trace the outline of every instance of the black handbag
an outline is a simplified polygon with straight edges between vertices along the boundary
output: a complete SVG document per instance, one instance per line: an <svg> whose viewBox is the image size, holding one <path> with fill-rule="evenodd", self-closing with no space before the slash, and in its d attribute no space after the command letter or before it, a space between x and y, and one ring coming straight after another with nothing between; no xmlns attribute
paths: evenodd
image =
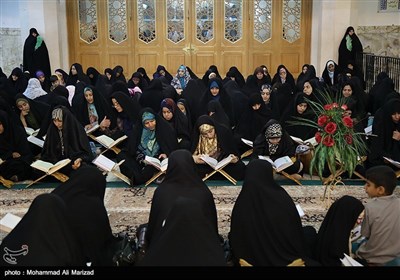
<svg viewBox="0 0 400 280"><path fill-rule="evenodd" d="M116 236L117 241L116 242L115 248L115 252L113 256L113 261L114 265L119 266L131 266L135 263L136 257L136 243L134 239L130 237L127 233L121 233Z"/></svg>

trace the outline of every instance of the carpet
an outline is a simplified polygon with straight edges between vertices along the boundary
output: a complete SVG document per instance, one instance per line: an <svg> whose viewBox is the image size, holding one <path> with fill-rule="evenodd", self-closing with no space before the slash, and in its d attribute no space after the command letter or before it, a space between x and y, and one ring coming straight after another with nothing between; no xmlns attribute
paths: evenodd
<svg viewBox="0 0 400 280"><path fill-rule="evenodd" d="M147 222L151 205L152 196L156 187L152 186L145 188L131 188L122 183L108 184L105 195L105 203L109 216L111 226L114 233L126 231L133 236L137 227L141 224ZM292 198L295 203L300 205L306 214L302 217L302 225L311 225L318 229L331 202L339 198L344 195L351 195L365 202L367 197L362 182L356 185L344 185L336 186L330 193L330 199L321 200L324 193L325 187L320 185L282 185ZM22 217L28 209L33 199L39 194L51 192L57 184L39 184L30 188L26 189L22 186L11 189L0 188L0 218L9 212ZM227 182L217 182L209 181L207 183L210 189L213 194L218 214L219 232L226 238L229 231L231 214L232 208L241 189L241 181L237 186L227 185ZM395 194L400 198L400 190L396 187ZM0 232L0 240L3 239L6 233Z"/></svg>

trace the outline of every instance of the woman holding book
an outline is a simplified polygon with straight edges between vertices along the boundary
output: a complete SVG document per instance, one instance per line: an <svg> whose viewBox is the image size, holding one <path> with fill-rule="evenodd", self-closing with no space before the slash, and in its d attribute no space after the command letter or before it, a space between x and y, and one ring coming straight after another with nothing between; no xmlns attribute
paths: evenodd
<svg viewBox="0 0 400 280"><path fill-rule="evenodd" d="M79 168L84 163L90 163L93 157L87 136L83 127L69 110L63 106L58 106L52 112L52 117L53 123L49 126L43 148L41 155L41 160L49 162L53 164L64 159L71 159L71 164L63 168L60 172L68 176L71 171Z"/></svg>
<svg viewBox="0 0 400 280"><path fill-rule="evenodd" d="M231 158L231 162L223 168L225 172L235 179L238 180L242 180L244 176L245 166L238 156L238 152L234 142L232 133L230 129L216 122L209 116L203 115L197 120L192 137L193 142L192 145L192 152L194 161L195 161L198 173L202 178L207 174L211 173L214 169L206 163L202 157L205 156L211 157L219 162L224 159L230 156ZM217 173L210 178L221 179L225 179L224 177L220 177Z"/></svg>
<svg viewBox="0 0 400 280"><path fill-rule="evenodd" d="M16 182L25 180L31 177L31 169L30 165L33 157L27 140L25 130L20 126L10 121L9 117L5 111L0 110L0 158L2 162L0 165L0 175L6 179Z"/></svg>
<svg viewBox="0 0 400 280"><path fill-rule="evenodd" d="M146 165L145 158L146 156L159 159L160 161L168 157L170 153L178 148L178 143L175 131L173 129L162 117L154 113L153 109L145 108L140 111L140 122L137 122L131 135L128 139L128 150L119 154L118 157L118 161L125 159L126 160L120 167L122 173L131 179L133 185L143 184L159 171L152 165Z"/></svg>
<svg viewBox="0 0 400 280"><path fill-rule="evenodd" d="M112 130L116 125L116 121L114 117L114 113L111 108L111 106L106 100L98 91L97 89L91 86L84 87L84 95L81 101L76 103L77 107L74 108L77 113L77 118L84 127L86 131L98 125L100 130L95 134L104 134L104 132L108 130Z"/></svg>
<svg viewBox="0 0 400 280"><path fill-rule="evenodd" d="M254 266L286 266L297 260L296 264L304 261L305 266L317 264L313 261L307 258L306 242L303 234L303 230L300 217L295 205L291 197L281 186L277 184L273 178L273 169L270 163L266 161L257 159L249 163L244 180L242 189L236 201L232 211L231 224L229 238L232 251L235 260L243 259L248 263Z"/></svg>
<svg viewBox="0 0 400 280"><path fill-rule="evenodd" d="M261 132L256 138L254 142L253 158L257 158L260 156L268 156L273 162L279 158L287 156L291 158L293 164L285 168L283 171L291 175L296 179L301 179L303 171L303 165L301 161L295 157L296 149L297 146L288 133L284 130L279 122L273 119L269 120L261 131Z"/></svg>

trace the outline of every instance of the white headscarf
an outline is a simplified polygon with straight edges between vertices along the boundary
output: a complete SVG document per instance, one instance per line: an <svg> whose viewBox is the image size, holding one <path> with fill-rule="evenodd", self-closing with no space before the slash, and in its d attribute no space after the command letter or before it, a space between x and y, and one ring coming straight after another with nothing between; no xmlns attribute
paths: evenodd
<svg viewBox="0 0 400 280"><path fill-rule="evenodd" d="M30 99L34 99L36 98L47 94L47 92L42 89L40 82L37 78L32 78L28 80L28 85L24 93L22 94L24 95Z"/></svg>

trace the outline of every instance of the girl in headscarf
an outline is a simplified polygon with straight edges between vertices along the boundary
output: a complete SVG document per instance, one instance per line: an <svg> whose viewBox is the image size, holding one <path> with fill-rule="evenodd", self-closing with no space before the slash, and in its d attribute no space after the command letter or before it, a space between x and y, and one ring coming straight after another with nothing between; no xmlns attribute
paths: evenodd
<svg viewBox="0 0 400 280"><path fill-rule="evenodd" d="M214 170L201 159L201 155L206 155L220 161L229 156L233 157L232 161L224 168L224 171L237 180L241 180L244 175L245 167L244 163L240 160L236 146L234 142L232 133L230 129L217 123L210 116L204 115L197 120L193 133L192 140L192 153L197 169L198 173L202 178L207 174L208 174ZM217 173L210 178L221 179L226 179L226 178Z"/></svg>
<svg viewBox="0 0 400 280"><path fill-rule="evenodd" d="M52 112L52 117L53 123L49 126L43 148L41 155L41 160L49 162L53 164L63 159L70 158L72 163L59 171L67 176L71 171L77 169L82 166L83 163L90 163L93 156L89 144L88 138L83 127L69 110L63 106L58 106Z"/></svg>
<svg viewBox="0 0 400 280"><path fill-rule="evenodd" d="M0 166L0 174L6 179L16 182L25 180L31 177L31 169L30 165L32 162L32 155L26 136L25 130L20 126L10 121L9 117L5 111L0 110L0 158L3 162Z"/></svg>
<svg viewBox="0 0 400 280"><path fill-rule="evenodd" d="M177 71L177 73L171 82L171 84L176 90L179 95L180 95L185 88L189 81L190 80L192 79L186 66L184 65L180 65Z"/></svg>
<svg viewBox="0 0 400 280"><path fill-rule="evenodd" d="M26 89L28 85L28 79L24 76L22 70L18 67L13 69L8 79L10 83L14 90L15 90L16 94L23 93Z"/></svg>
<svg viewBox="0 0 400 280"><path fill-rule="evenodd" d="M302 178L303 166L300 160L295 157L296 148L297 146L288 133L284 130L279 122L273 119L272 119L266 123L266 124L259 135L255 139L253 147L253 158L258 158L258 156L269 156L273 162L280 157L288 156L293 160L293 165L289 166L283 170L289 174L297 174L296 179Z"/></svg>
<svg viewBox="0 0 400 280"><path fill-rule="evenodd" d="M75 86L78 82L82 82L86 84L86 85L90 85L91 81L90 80L83 71L82 65L78 63L74 63L73 65L72 63L66 84L66 86L70 85L74 85Z"/></svg>
<svg viewBox="0 0 400 280"><path fill-rule="evenodd" d="M160 78L161 76L165 77L168 81L170 84L173 78L172 76L166 69L163 65L158 65L156 71L153 75L153 79Z"/></svg>
<svg viewBox="0 0 400 280"><path fill-rule="evenodd" d="M47 47L43 39L35 28L30 28L29 35L25 41L24 45L23 54L23 63L24 71L28 71L33 78L35 73L39 69L43 70L46 77L50 77L51 73L49 55Z"/></svg>
<svg viewBox="0 0 400 280"><path fill-rule="evenodd" d="M50 92L50 83L49 78L51 77L46 77L43 71L42 70L38 70L37 72L36 70L35 76L39 81L42 88L42 89L48 93ZM29 82L28 83L29 85Z"/></svg>
<svg viewBox="0 0 400 280"><path fill-rule="evenodd" d="M16 110L24 127L28 127L36 130L41 128L50 107L46 104L40 101L32 100L21 95L18 95L16 101ZM42 135L46 135L45 131Z"/></svg>
<svg viewBox="0 0 400 280"><path fill-rule="evenodd" d="M34 199L27 212L22 219L12 231L5 237L0 246L3 256L0 261L1 266L18 266L41 267L55 266L59 267L84 266L86 265L82 249L77 240L74 232L67 217L69 212L63 200L55 194L41 194ZM90 236L87 240L88 242L94 237ZM88 221L92 220L95 216L89 219Z"/></svg>
<svg viewBox="0 0 400 280"><path fill-rule="evenodd" d="M143 77L141 73L137 72L133 73L130 79L127 84L128 88L132 88L139 87L142 91L143 92L149 85L145 79Z"/></svg>
<svg viewBox="0 0 400 280"><path fill-rule="evenodd" d="M254 92L258 92L261 90L261 86L264 84L271 84L271 78L267 76L264 75L264 71L262 67L256 67L253 74L248 76L246 82L245 86L243 89L246 94L249 95Z"/></svg>
<svg viewBox="0 0 400 280"><path fill-rule="evenodd" d="M367 158L369 166L370 167L378 165L385 165L384 156L392 159L396 161L400 161L400 98L396 97L387 101L383 107L377 110L374 119L372 126L372 134L377 135L377 137L371 137L371 144L369 148L369 153ZM390 168L397 169L397 168L390 164Z"/></svg>
<svg viewBox="0 0 400 280"><path fill-rule="evenodd" d="M130 98L128 95L121 91L117 91L112 94L111 99L112 105L117 113L117 129L112 134L112 138L116 139L120 137L124 134L130 136L132 132L134 125L138 121L139 117L139 112L141 108L136 98Z"/></svg>
<svg viewBox="0 0 400 280"><path fill-rule="evenodd" d="M229 129L235 125L235 121L233 109L232 101L230 97L225 90L220 79L214 78L209 80L208 86L200 102L199 107L199 115L207 114L208 108L207 109L208 104L212 99L220 103L223 109L229 120L229 124L223 123L221 124L226 125ZM221 121L223 119L218 119Z"/></svg>
<svg viewBox="0 0 400 280"><path fill-rule="evenodd" d="M139 67L136 71L140 73L145 80L146 80L147 84L150 84L151 81L149 77L146 72L145 68L141 67Z"/></svg>
<svg viewBox="0 0 400 280"><path fill-rule="evenodd" d="M69 76L68 75L63 69L57 69L56 68L55 73L58 77L60 82L60 85L65 86Z"/></svg>
<svg viewBox="0 0 400 280"><path fill-rule="evenodd" d="M84 127L86 131L87 130L98 124L100 127L100 131L96 132L101 134L105 131L115 128L116 122L114 116L114 114L111 110L111 106L107 102L105 98L92 86L88 86L84 88L84 100L82 100L81 105L77 108L75 108L77 113L77 118Z"/></svg>
<svg viewBox="0 0 400 280"><path fill-rule="evenodd" d="M338 79L339 75L341 72L338 65L332 60L328 60L322 74L323 81L325 82L327 88L333 92L336 92L339 81Z"/></svg>
<svg viewBox="0 0 400 280"><path fill-rule="evenodd" d="M354 197L345 195L333 203L326 214L318 232L315 253L315 259L320 262L324 266L342 266L341 260L344 256L344 254L350 255L351 251L350 244L350 239L351 231L355 226L360 215L364 209L362 202Z"/></svg>
<svg viewBox="0 0 400 280"><path fill-rule="evenodd" d="M275 89L277 83L279 85L288 84L290 89L291 94L295 93L296 92L296 88L295 81L293 76L286 67L286 66L283 65L279 65L277 69L277 71L274 76L271 83Z"/></svg>
<svg viewBox="0 0 400 280"><path fill-rule="evenodd" d="M243 88L245 84L245 80L243 76L236 66L232 66L228 71L226 74L226 76L223 81L224 85L227 81L231 80L235 81L239 88Z"/></svg>
<svg viewBox="0 0 400 280"><path fill-rule="evenodd" d="M144 161L145 157L148 156L162 160L168 157L170 153L178 148L177 138L174 130L163 118L155 114L154 111L149 108L143 108L139 114L140 118L136 124L133 131L128 140L128 151L119 154L118 156L119 160L123 159L127 160L120 166L122 173L131 179L133 185L139 185L150 179L158 170L151 165L146 165Z"/></svg>
<svg viewBox="0 0 400 280"><path fill-rule="evenodd" d="M178 146L180 149L184 149L191 150L191 141L190 136L191 132L188 119L181 111L177 106L175 102L170 98L166 98L162 100L161 105L160 115L173 127L176 133L178 142Z"/></svg>
<svg viewBox="0 0 400 280"><path fill-rule="evenodd" d="M214 232L218 233L217 213L212 193L207 186L197 174L194 162L190 152L183 150L178 150L171 153L165 179L155 191L153 195L146 238L150 245L157 239L162 228L163 221L167 218L175 200L179 197L183 197L196 200L200 204L202 213L209 222Z"/></svg>
<svg viewBox="0 0 400 280"><path fill-rule="evenodd" d="M273 178L273 170L271 164L266 161L257 159L250 162L247 169L242 189L236 201L232 211L231 226L229 237L232 252L236 260L242 259L254 266L286 266L296 260L301 258L305 263L305 265L314 265L316 263L306 257L306 242L304 236L300 217L293 201L289 195L281 186L277 184Z"/></svg>
<svg viewBox="0 0 400 280"><path fill-rule="evenodd" d="M123 73L123 69L124 70L122 66L118 65L116 66L115 66L113 70L115 79L117 81L121 81L125 83L126 83L126 79Z"/></svg>
<svg viewBox="0 0 400 280"><path fill-rule="evenodd" d="M195 199L183 197L178 197L173 204L167 216L159 233L159 238L151 244L139 266L226 266L224 254L219 237L213 228L211 223L203 213L201 204Z"/></svg>
<svg viewBox="0 0 400 280"><path fill-rule="evenodd" d="M46 99L40 98L39 97L47 95L47 92L42 89L41 85L39 80L35 78L30 78L32 79L29 79L27 88L26 89L23 93L23 95L32 100L39 98L40 99L37 100L46 102L48 100Z"/></svg>

